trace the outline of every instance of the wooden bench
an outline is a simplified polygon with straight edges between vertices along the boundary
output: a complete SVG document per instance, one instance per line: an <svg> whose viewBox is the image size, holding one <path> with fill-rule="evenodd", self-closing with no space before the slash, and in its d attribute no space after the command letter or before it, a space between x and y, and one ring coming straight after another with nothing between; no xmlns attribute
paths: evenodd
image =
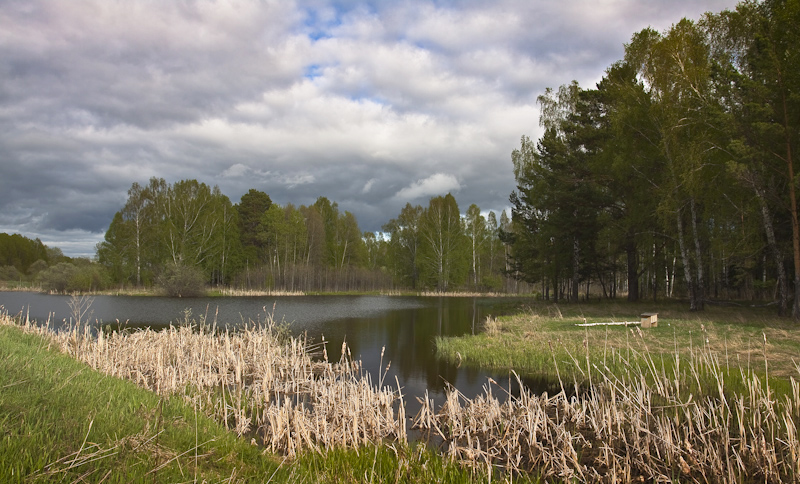
<svg viewBox="0 0 800 484"><path fill-rule="evenodd" d="M643 313L640 315L641 321L641 328L650 328L657 327L658 323L657 313Z"/></svg>

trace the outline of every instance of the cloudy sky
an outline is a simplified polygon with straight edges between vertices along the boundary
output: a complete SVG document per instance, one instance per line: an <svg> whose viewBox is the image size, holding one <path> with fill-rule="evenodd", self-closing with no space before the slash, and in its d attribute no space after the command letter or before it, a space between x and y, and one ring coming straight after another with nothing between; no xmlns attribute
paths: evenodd
<svg viewBox="0 0 800 484"><path fill-rule="evenodd" d="M425 205L431 196L452 192L463 211L474 202L484 211L503 211L514 185L510 156L523 134L539 137L536 97L548 86L555 87L575 79L590 88L602 77L604 69L623 55L623 45L635 31L650 26L662 31L682 18L735 7L735 0L651 0L347 1L276 1L0 0L0 231L37 237L73 256L92 256L115 212L123 206L132 182L146 183L154 175L172 183L187 178L218 186L235 204L250 187L267 192L276 203L309 204L322 195L355 214L363 230L377 231L408 202Z"/></svg>

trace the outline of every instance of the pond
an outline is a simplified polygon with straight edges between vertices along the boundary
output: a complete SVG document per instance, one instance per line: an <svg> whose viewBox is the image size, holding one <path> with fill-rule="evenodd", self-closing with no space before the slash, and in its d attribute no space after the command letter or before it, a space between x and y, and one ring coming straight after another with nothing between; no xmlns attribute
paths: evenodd
<svg viewBox="0 0 800 484"><path fill-rule="evenodd" d="M415 397L424 395L426 390L438 405L444 401L446 383L452 384L468 398L482 393L490 378L509 388L509 373L491 372L442 362L435 357L435 336L457 336L481 332L484 318L510 309L523 302L519 299L497 298L377 296L335 296L301 296L174 298L143 296L95 296L88 316L94 325L163 327L183 321L188 310L196 321L203 317L210 324L234 329L244 323L264 321L267 314L274 312L274 320L288 324L292 335L306 334L312 342L326 341L330 361L338 361L342 342L346 342L354 358L362 360L364 368L371 373L375 382L384 371L386 384L395 386L398 379L408 403L409 414L413 415L418 407ZM26 292L0 292L0 305L11 315L21 314L42 323L48 320L57 327L70 319L69 297ZM541 389L542 382L526 380L525 384L534 390Z"/></svg>

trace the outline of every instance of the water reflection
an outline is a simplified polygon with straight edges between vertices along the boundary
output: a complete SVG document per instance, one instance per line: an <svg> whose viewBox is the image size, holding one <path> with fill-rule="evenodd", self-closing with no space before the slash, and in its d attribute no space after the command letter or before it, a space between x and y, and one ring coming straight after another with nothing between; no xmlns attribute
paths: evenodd
<svg viewBox="0 0 800 484"><path fill-rule="evenodd" d="M204 318L208 323L223 327L236 328L249 321L264 322L266 312L274 312L275 319L289 324L293 335L305 334L314 342L326 341L329 359L338 361L343 341L347 343L354 358L361 359L376 383L382 376L386 385L401 386L409 404L408 412L412 416L418 408L415 397L424 395L426 388L437 404L442 404L447 382L469 397L479 394L491 378L508 386L509 375L447 364L435 358L435 336L454 336L479 333L485 318L519 302L506 299L486 298L441 298L362 296L245 297L225 298L177 298L110 296L96 296L91 308L91 319L95 325L117 325L161 327L179 323L188 309L195 318ZM20 313L40 322L50 321L56 327L70 318L69 297L19 292L0 292L0 304L11 314ZM541 384L527 379L526 384L536 389Z"/></svg>

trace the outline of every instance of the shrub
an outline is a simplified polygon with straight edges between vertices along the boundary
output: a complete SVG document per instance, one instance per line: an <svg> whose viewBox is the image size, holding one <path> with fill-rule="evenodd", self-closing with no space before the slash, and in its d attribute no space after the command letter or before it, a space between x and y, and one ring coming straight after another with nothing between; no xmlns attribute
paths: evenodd
<svg viewBox="0 0 800 484"><path fill-rule="evenodd" d="M205 277L201 270L196 267L182 264L170 263L165 268L159 279L160 286L168 296L175 297L197 297L205 294Z"/></svg>
<svg viewBox="0 0 800 484"><path fill-rule="evenodd" d="M17 268L13 266L0 266L0 280L5 281L18 281L21 279L21 275Z"/></svg>
<svg viewBox="0 0 800 484"><path fill-rule="evenodd" d="M27 274L34 277L40 273L41 271L46 270L48 266L47 262L42 259L38 259L38 260L31 264L31 265L28 269Z"/></svg>
<svg viewBox="0 0 800 484"><path fill-rule="evenodd" d="M80 265L68 284L67 290L72 291L82 292L103 290L109 286L110 278L106 269L101 265L94 263Z"/></svg>
<svg viewBox="0 0 800 484"><path fill-rule="evenodd" d="M41 272L37 275L37 279L45 290L63 293L67 291L74 276L77 274L78 270L73 264L65 262L61 262Z"/></svg>

